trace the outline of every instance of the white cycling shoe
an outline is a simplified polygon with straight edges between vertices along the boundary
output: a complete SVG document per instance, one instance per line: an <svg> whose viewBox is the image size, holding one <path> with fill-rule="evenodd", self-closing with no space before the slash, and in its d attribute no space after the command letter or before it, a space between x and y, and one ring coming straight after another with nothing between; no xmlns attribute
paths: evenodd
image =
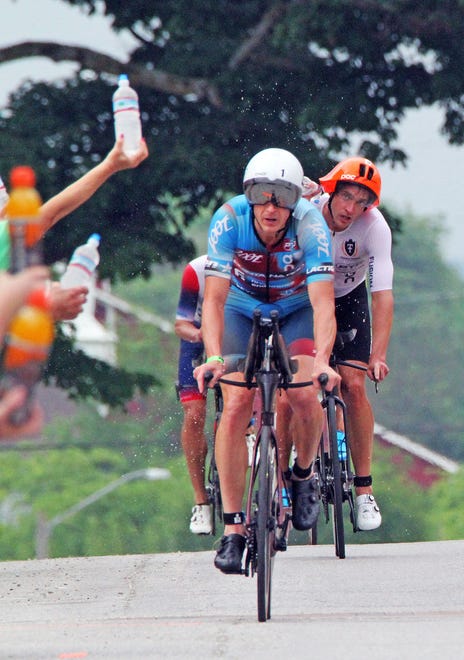
<svg viewBox="0 0 464 660"><path fill-rule="evenodd" d="M356 511L356 524L358 529L362 531L370 531L380 527L382 519L379 508L372 494L364 494L356 497L355 503Z"/></svg>
<svg viewBox="0 0 464 660"><path fill-rule="evenodd" d="M195 505L192 509L192 516L190 522L190 531L195 534L211 534L213 526L212 523L212 505L208 504L203 504L199 505Z"/></svg>

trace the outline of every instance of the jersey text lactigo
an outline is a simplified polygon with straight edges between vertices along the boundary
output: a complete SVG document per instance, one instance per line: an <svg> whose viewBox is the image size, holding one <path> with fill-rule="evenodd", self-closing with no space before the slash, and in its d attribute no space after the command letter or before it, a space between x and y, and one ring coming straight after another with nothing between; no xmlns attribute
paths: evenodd
<svg viewBox="0 0 464 660"><path fill-rule="evenodd" d="M370 292L392 289L393 281L393 266L391 258L391 231L384 217L378 209L374 208L365 212L343 231L332 233L333 257L335 272L334 286L336 299L352 291L367 278ZM313 199L311 203L322 212L329 199L328 194Z"/></svg>
<svg viewBox="0 0 464 660"><path fill-rule="evenodd" d="M333 279L333 270L330 233L324 220L318 211L307 200L300 200L293 212L281 240L270 249L266 248L255 231L252 216L252 208L243 194L230 200L218 209L211 220L208 241L208 260L206 266L206 276L212 275L230 279L231 293L235 300L241 299L245 305L253 309L257 303L279 303L287 313L308 304L307 285L313 282Z"/></svg>

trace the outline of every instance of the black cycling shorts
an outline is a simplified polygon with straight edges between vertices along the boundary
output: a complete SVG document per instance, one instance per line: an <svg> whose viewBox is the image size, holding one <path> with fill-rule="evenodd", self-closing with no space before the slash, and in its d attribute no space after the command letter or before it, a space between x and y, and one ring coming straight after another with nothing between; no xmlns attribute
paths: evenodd
<svg viewBox="0 0 464 660"><path fill-rule="evenodd" d="M337 331L342 332L355 328L357 332L355 338L350 342L345 344L343 349L337 352L337 358L345 360L356 360L368 364L371 350L371 326L367 287L365 282L363 282L351 292L344 296L335 299L335 312L337 323Z"/></svg>

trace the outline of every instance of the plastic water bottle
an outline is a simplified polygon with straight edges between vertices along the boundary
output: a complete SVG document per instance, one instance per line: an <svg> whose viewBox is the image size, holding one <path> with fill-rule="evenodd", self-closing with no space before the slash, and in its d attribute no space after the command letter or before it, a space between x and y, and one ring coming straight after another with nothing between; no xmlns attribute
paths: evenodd
<svg viewBox="0 0 464 660"><path fill-rule="evenodd" d="M282 489L282 505L285 507L289 507L290 505L290 498L289 493L286 487L284 486Z"/></svg>
<svg viewBox="0 0 464 660"><path fill-rule="evenodd" d="M64 289L80 286L88 286L99 263L100 259L99 249L100 239L100 234L94 233L89 238L87 243L76 248L60 281L61 285Z"/></svg>
<svg viewBox="0 0 464 660"><path fill-rule="evenodd" d="M37 384L40 380L50 352L54 337L54 323L51 315L49 298L44 289L37 289L30 294L26 302L20 309L9 325L6 336L0 372L0 396L7 390L14 386L21 385L26 387L27 393L25 403L10 416L11 424L18 425L24 423L29 418Z"/></svg>
<svg viewBox="0 0 464 660"><path fill-rule="evenodd" d="M11 192L6 207L6 218L9 222L9 229L11 246L10 263L11 272L16 273L31 265L37 265L43 263L42 242L43 228L40 210L42 203L41 197L35 188L36 178L34 170L28 166L17 166L10 171L10 184Z"/></svg>
<svg viewBox="0 0 464 660"><path fill-rule="evenodd" d="M338 450L339 460L346 460L347 456L345 435L344 431L338 429L337 434L337 438Z"/></svg>
<svg viewBox="0 0 464 660"><path fill-rule="evenodd" d="M130 154L138 150L142 136L142 131L139 108L138 96L134 89L130 88L128 76L124 74L119 76L118 88L112 96L115 134L117 140L121 135L124 135L124 149L125 153Z"/></svg>

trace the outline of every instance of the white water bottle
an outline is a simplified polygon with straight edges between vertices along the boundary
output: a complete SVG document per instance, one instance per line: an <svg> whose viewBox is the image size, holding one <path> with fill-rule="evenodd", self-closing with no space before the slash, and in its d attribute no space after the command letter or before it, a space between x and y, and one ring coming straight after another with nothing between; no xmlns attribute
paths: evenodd
<svg viewBox="0 0 464 660"><path fill-rule="evenodd" d="M100 235L94 232L89 238L87 243L76 248L60 281L62 288L66 289L81 286L88 286L95 270L99 263L100 259L99 251Z"/></svg>
<svg viewBox="0 0 464 660"><path fill-rule="evenodd" d="M123 74L119 76L118 88L112 96L115 133L116 139L124 134L124 149L125 153L130 154L138 150L142 136L142 132L139 108L138 97L137 93L130 87L127 75Z"/></svg>

